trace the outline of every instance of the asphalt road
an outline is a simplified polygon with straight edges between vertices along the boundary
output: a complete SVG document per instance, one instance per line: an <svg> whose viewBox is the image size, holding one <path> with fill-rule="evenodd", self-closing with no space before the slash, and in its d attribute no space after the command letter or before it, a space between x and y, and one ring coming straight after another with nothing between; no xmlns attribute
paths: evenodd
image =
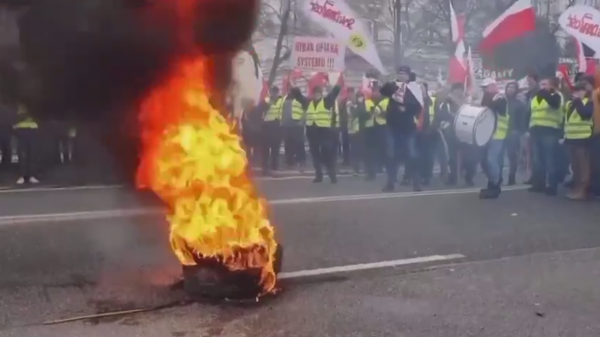
<svg viewBox="0 0 600 337"><path fill-rule="evenodd" d="M563 198L529 194L520 185L494 201L478 201L476 190L459 186L449 190L438 182L424 193L416 194L404 189L395 194L380 194L381 181L370 183L356 177L342 178L339 184L312 184L309 178L260 179L259 189L272 204L272 218L280 242L285 246L284 272L291 273L340 266L355 270L357 265L395 260L394 267L282 280L283 292L256 305L190 304L136 315L43 326L41 322L109 311L149 307L184 300L182 292L168 288L179 276L180 266L168 250L167 225L159 213L160 203L151 197L117 188L0 192L0 336L103 336L182 337L186 336L235 337L272 336L445 336L599 336L600 326L597 319L600 297L597 281L600 274L600 209L598 202L572 203ZM419 263L432 256L455 256L450 260ZM141 210L135 216L125 210Z"/></svg>

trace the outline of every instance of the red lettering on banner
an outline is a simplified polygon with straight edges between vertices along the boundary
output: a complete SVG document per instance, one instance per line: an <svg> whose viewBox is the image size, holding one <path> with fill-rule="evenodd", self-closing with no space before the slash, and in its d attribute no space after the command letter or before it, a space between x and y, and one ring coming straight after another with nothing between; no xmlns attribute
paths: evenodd
<svg viewBox="0 0 600 337"><path fill-rule="evenodd" d="M341 12L330 7L334 6L334 0L325 0L323 4L321 4L313 0L310 4L311 6L311 11L320 15L325 18L337 23L351 30L356 21L354 18L350 18L345 15L341 14Z"/></svg>
<svg viewBox="0 0 600 337"><path fill-rule="evenodd" d="M586 13L580 18L573 15L568 15L568 20L567 27L577 30L581 33L587 35L595 37L600 37L600 25L593 22L594 18L592 14ZM592 22L588 22L588 20L592 21Z"/></svg>
<svg viewBox="0 0 600 337"><path fill-rule="evenodd" d="M319 57L298 57L297 60L296 67L305 68L328 68L335 69L335 58Z"/></svg>
<svg viewBox="0 0 600 337"><path fill-rule="evenodd" d="M337 55L339 52L338 48L338 44L332 43L322 42L324 43L318 43L316 46L316 51L320 53L332 53Z"/></svg>
<svg viewBox="0 0 600 337"><path fill-rule="evenodd" d="M295 51L298 52L313 52L315 51L314 44L311 42L296 42L295 45Z"/></svg>

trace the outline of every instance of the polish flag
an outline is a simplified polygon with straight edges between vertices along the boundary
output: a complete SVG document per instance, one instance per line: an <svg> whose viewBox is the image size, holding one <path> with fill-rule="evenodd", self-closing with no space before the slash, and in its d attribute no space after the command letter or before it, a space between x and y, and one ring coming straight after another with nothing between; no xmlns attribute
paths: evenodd
<svg viewBox="0 0 600 337"><path fill-rule="evenodd" d="M457 45L454 55L450 59L449 63L449 67L448 82L452 84L455 83L464 83L467 73L467 68L465 62L465 47L464 43L461 39Z"/></svg>
<svg viewBox="0 0 600 337"><path fill-rule="evenodd" d="M452 40L455 44L464 38L464 27L465 19L464 15L457 16L452 4L452 0L450 0L449 6L450 6L451 33Z"/></svg>
<svg viewBox="0 0 600 337"><path fill-rule="evenodd" d="M483 51L493 51L497 46L515 39L529 32L535 31L535 10L530 0L518 0L484 30L480 48Z"/></svg>

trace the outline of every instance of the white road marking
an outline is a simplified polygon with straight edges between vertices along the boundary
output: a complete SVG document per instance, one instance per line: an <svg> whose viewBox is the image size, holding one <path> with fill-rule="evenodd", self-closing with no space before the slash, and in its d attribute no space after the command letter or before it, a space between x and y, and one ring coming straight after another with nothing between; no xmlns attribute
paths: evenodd
<svg viewBox="0 0 600 337"><path fill-rule="evenodd" d="M331 202L348 201L390 199L413 197L440 196L447 195L454 195L474 193L478 193L480 188L468 188L463 189L439 190L416 192L384 193L370 194L323 197L298 198L274 200L270 201L269 204L274 205L284 205L295 204L314 203ZM502 188L504 192L508 191L521 190L528 188L528 185L521 185Z"/></svg>
<svg viewBox="0 0 600 337"><path fill-rule="evenodd" d="M41 192L66 191L91 190L116 189L120 189L125 187L125 185L90 185L88 186L81 186L59 187L47 187L31 188L15 189L8 187L2 187L0 190L0 194L14 194L18 193Z"/></svg>
<svg viewBox="0 0 600 337"><path fill-rule="evenodd" d="M72 212L58 213L35 214L4 216L0 216L0 227L18 224L26 224L69 221L107 219L154 215L161 214L165 210L158 208L142 208L140 209L120 209L93 211ZM332 202L374 200L380 200L415 197L439 196L456 195L474 193L478 193L480 189L476 188L468 189L441 190L433 191L367 194L304 198L270 200L269 204L273 206L286 205ZM523 190L529 187L525 185L521 186L506 187L503 191Z"/></svg>
<svg viewBox="0 0 600 337"><path fill-rule="evenodd" d="M291 272L284 272L279 274L277 279L294 279L315 276L319 276L352 272L386 268L390 268L409 265L441 261L453 260L466 258L466 256L459 254L452 254L448 255L437 255L422 257L403 259L397 260L368 263L350 265L316 269Z"/></svg>

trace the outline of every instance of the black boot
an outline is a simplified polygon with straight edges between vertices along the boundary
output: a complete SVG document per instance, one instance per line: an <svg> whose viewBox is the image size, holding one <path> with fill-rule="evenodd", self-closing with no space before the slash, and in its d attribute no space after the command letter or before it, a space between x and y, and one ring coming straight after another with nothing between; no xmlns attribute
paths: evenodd
<svg viewBox="0 0 600 337"><path fill-rule="evenodd" d="M323 177L322 172L317 171L315 177L313 181L313 183L321 183L323 181Z"/></svg>
<svg viewBox="0 0 600 337"><path fill-rule="evenodd" d="M516 177L515 173L510 173L509 176L507 185L509 186L513 186L516 185Z"/></svg>
<svg viewBox="0 0 600 337"><path fill-rule="evenodd" d="M496 199L500 196L501 190L500 185L489 184L487 189L484 189L480 191L479 198L482 199Z"/></svg>
<svg viewBox="0 0 600 337"><path fill-rule="evenodd" d="M383 187L382 192L389 193L394 192L395 188L394 184L389 182Z"/></svg>

